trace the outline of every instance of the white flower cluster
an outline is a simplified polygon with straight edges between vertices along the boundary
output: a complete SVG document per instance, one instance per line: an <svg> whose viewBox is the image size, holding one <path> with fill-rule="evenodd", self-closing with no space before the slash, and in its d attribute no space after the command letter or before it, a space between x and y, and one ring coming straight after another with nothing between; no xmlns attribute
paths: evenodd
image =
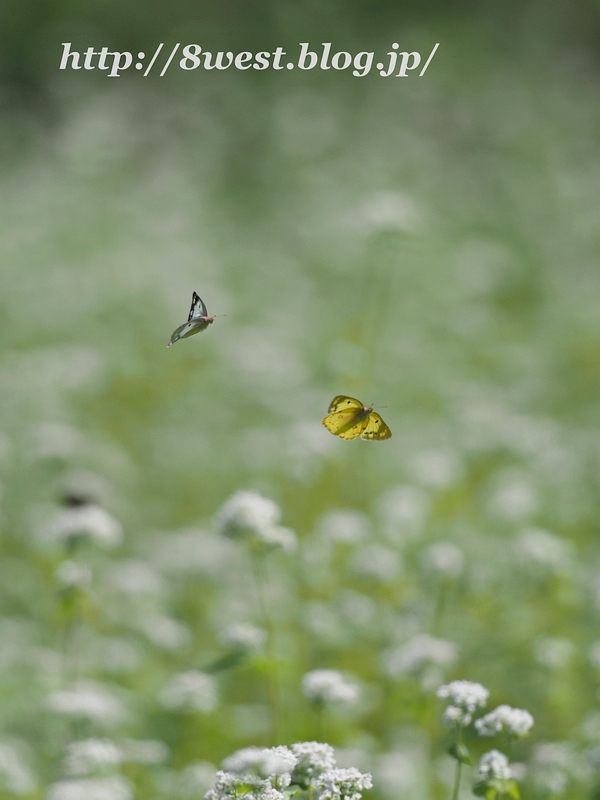
<svg viewBox="0 0 600 800"><path fill-rule="evenodd" d="M333 747L326 743L321 743L314 741L298 743L292 745L291 750L297 761L292 777L292 781L301 785L310 783L314 778L322 773L334 768L336 764Z"/></svg>
<svg viewBox="0 0 600 800"><path fill-rule="evenodd" d="M478 771L479 775L482 780L488 780L507 779L511 778L511 772L508 759L506 755L495 749L494 749L482 755L478 765Z"/></svg>
<svg viewBox="0 0 600 800"><path fill-rule="evenodd" d="M370 773L363 774L355 768L339 769L329 770L321 774L316 783L316 787L319 793L320 800L360 800L363 791L372 787L372 779Z"/></svg>
<svg viewBox="0 0 600 800"><path fill-rule="evenodd" d="M250 773L237 774L218 770L214 786L205 794L205 800L235 800L243 795L244 800L283 800L284 796L281 792L273 787L269 779L263 779Z"/></svg>
<svg viewBox="0 0 600 800"><path fill-rule="evenodd" d="M360 692L359 688L356 684L349 681L341 672L334 670L318 669L305 674L302 681L302 690L306 698L315 703L339 703L349 705L353 704L358 700Z"/></svg>
<svg viewBox="0 0 600 800"><path fill-rule="evenodd" d="M534 720L531 714L527 710L513 708L508 705L500 705L494 710L475 722L475 727L480 736L486 737L495 735L499 733L503 733L508 736L518 738L525 736L530 730L534 724Z"/></svg>
<svg viewBox="0 0 600 800"><path fill-rule="evenodd" d="M281 515L279 507L272 501L253 491L239 491L227 500L219 512L216 520L218 529L221 534L233 539L245 539L250 545L262 549L280 549L286 552L292 552L296 549L297 543L295 533L290 529L278 525Z"/></svg>
<svg viewBox="0 0 600 800"><path fill-rule="evenodd" d="M176 710L208 713L214 710L218 704L217 682L214 677L198 670L191 670L186 672L175 674L161 692L158 699L165 708Z"/></svg>
<svg viewBox="0 0 600 800"><path fill-rule="evenodd" d="M282 746L265 749L250 747L238 751L223 761L223 770L218 772L214 786L205 796L205 800L235 800L243 795L244 800L283 800L282 790L291 784L305 788L311 786L319 800L360 800L364 790L372 787L371 775L361 773L356 768L342 769L336 768L333 748L329 744L314 742L295 743L290 748Z"/></svg>
<svg viewBox="0 0 600 800"><path fill-rule="evenodd" d="M437 697L444 699L449 699L450 703L445 710L443 716L444 721L451 727L455 727L467 725L471 722L474 711L479 707L485 707L490 692L479 683L462 680L458 680L442 686L437 691Z"/></svg>

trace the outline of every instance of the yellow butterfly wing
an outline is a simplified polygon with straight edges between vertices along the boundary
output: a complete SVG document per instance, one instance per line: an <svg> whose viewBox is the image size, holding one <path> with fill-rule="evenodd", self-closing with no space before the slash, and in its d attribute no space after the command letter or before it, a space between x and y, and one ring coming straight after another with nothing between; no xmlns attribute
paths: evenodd
<svg viewBox="0 0 600 800"><path fill-rule="evenodd" d="M391 438L392 434L391 430L379 414L375 412L371 412L364 425L364 429L360 432L361 438L368 440L383 440Z"/></svg>
<svg viewBox="0 0 600 800"><path fill-rule="evenodd" d="M365 407L361 402L353 398L342 395L338 395L331 402L329 408L329 414L324 418L323 423L326 428L335 435L347 440L351 440L360 436L365 429L367 424L368 418L365 414Z"/></svg>
<svg viewBox="0 0 600 800"><path fill-rule="evenodd" d="M335 412L346 411L346 412L351 411L355 412L358 411L364 411L364 406L358 399L343 395L336 395L331 402L328 409L328 413L331 414Z"/></svg>

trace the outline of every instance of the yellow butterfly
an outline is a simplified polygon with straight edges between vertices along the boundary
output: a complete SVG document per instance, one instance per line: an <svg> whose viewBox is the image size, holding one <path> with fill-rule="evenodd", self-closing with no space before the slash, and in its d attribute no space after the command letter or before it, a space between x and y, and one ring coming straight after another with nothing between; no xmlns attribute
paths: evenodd
<svg viewBox="0 0 600 800"><path fill-rule="evenodd" d="M367 440L382 440L389 439L392 435L391 430L378 413L374 412L372 407L365 407L359 400L343 395L337 395L331 402L328 410L328 414L323 420L323 424L331 433L347 440L351 440L360 437Z"/></svg>

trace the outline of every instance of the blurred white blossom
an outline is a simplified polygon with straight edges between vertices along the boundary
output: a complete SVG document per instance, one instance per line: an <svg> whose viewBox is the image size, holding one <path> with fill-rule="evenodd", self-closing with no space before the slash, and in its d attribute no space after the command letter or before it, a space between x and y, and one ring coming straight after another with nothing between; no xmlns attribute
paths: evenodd
<svg viewBox="0 0 600 800"><path fill-rule="evenodd" d="M392 542L402 542L412 538L419 533L427 515L429 507L429 498L426 492L419 488L407 484L388 491L383 495L379 502L379 510L383 526L383 531Z"/></svg>
<svg viewBox="0 0 600 800"><path fill-rule="evenodd" d="M527 528L518 535L515 541L515 551L520 561L524 560L528 564L542 570L557 573L566 572L571 568L573 557L573 548L571 542L543 529L535 528Z"/></svg>
<svg viewBox="0 0 600 800"><path fill-rule="evenodd" d="M373 544L361 547L355 553L350 565L351 570L356 574L385 583L394 581L402 571L402 560L398 553L382 545Z"/></svg>
<svg viewBox="0 0 600 800"><path fill-rule="evenodd" d="M559 795L564 793L574 783L587 781L591 776L591 767L576 750L572 743L562 742L555 742L551 743L540 743L534 747L531 763L531 774L535 788L541 791Z"/></svg>
<svg viewBox="0 0 600 800"><path fill-rule="evenodd" d="M122 704L109 689L99 683L87 680L77 682L69 689L55 691L48 696L47 705L50 710L60 715L73 718L86 719L108 725L114 724L124 717L124 709Z"/></svg>
<svg viewBox="0 0 600 800"><path fill-rule="evenodd" d="M219 635L219 641L224 647L233 651L248 652L260 651L267 641L267 632L263 629L249 623L239 622L234 622L227 626Z"/></svg>
<svg viewBox="0 0 600 800"><path fill-rule="evenodd" d="M221 534L233 539L245 539L252 545L264 549L281 549L287 552L292 552L296 549L297 543L295 534L291 529L282 527L278 525L281 515L279 507L272 501L253 491L239 491L227 500L218 513L216 519L217 528Z"/></svg>
<svg viewBox="0 0 600 800"><path fill-rule="evenodd" d="M433 488L444 488L450 486L461 477L462 469L457 453L447 450L427 450L419 453L414 457L412 466L415 478L422 485Z"/></svg>
<svg viewBox="0 0 600 800"><path fill-rule="evenodd" d="M358 701L360 691L358 685L348 680L341 672L334 670L319 669L305 674L302 680L302 690L304 694L311 702L320 703L337 703L351 705Z"/></svg>
<svg viewBox="0 0 600 800"><path fill-rule="evenodd" d="M541 664L551 669L560 669L568 663L575 651L575 646L569 639L550 637L537 637L533 643L534 652L536 660Z"/></svg>
<svg viewBox="0 0 600 800"><path fill-rule="evenodd" d="M64 780L51 784L46 795L47 800L133 800L133 794L127 781L118 775L113 777Z"/></svg>
<svg viewBox="0 0 600 800"><path fill-rule="evenodd" d="M99 771L113 770L121 764L124 759L124 751L111 740L90 738L85 740L75 741L67 745L63 768L66 775L72 777L86 776Z"/></svg>
<svg viewBox="0 0 600 800"><path fill-rule="evenodd" d="M107 576L109 584L115 589L124 594L133 595L146 595L159 593L163 588L163 582L161 577L150 564L139 560L122 560L113 564L108 571Z"/></svg>
<svg viewBox="0 0 600 800"><path fill-rule="evenodd" d="M120 544L123 536L123 531L119 522L105 510L99 506L92 504L86 504L81 506L63 509L56 512L41 528L41 534L45 539L60 542L65 542L76 537L86 537L100 546L110 548Z"/></svg>
<svg viewBox="0 0 600 800"><path fill-rule="evenodd" d="M74 560L63 560L57 567L55 571L55 576L58 582L65 588L86 588L92 583L92 573L89 567Z"/></svg>
<svg viewBox="0 0 600 800"><path fill-rule="evenodd" d="M450 542L437 542L426 547L422 554L421 561L425 570L443 577L457 578L462 574L464 563L464 553L458 546Z"/></svg>
<svg viewBox="0 0 600 800"><path fill-rule="evenodd" d="M194 669L186 672L175 674L160 693L159 699L163 706L170 709L208 713L214 710L219 703L216 679L210 675Z"/></svg>
<svg viewBox="0 0 600 800"><path fill-rule="evenodd" d="M14 744L10 742L0 742L0 782L5 789L10 793L17 795L28 794L32 792L36 789L36 780L33 774L25 762L21 750L20 743Z"/></svg>
<svg viewBox="0 0 600 800"><path fill-rule="evenodd" d="M343 510L337 510L328 512L321 517L317 526L317 532L327 537L335 542L340 542L348 544L354 544L366 538L370 530L370 523L368 517L360 512L353 510L345 509Z"/></svg>
<svg viewBox="0 0 600 800"><path fill-rule="evenodd" d="M164 742L156 740L137 740L127 739L122 742L121 747L124 761L141 764L157 764L166 760L169 756L170 752L168 747Z"/></svg>
<svg viewBox="0 0 600 800"><path fill-rule="evenodd" d="M384 653L383 660L385 672L392 677L397 677L416 673L425 666L431 664L441 667L450 667L458 657L458 647L452 642L432 637L427 634L419 634L392 650Z"/></svg>

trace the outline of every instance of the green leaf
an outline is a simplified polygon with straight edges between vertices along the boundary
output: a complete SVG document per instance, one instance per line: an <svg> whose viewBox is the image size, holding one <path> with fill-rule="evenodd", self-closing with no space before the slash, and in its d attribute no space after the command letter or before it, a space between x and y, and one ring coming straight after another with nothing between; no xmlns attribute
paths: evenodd
<svg viewBox="0 0 600 800"><path fill-rule="evenodd" d="M455 743L449 748L448 753L454 758L461 763L467 765L472 766L472 761L469 752L467 748L464 744L460 743Z"/></svg>

